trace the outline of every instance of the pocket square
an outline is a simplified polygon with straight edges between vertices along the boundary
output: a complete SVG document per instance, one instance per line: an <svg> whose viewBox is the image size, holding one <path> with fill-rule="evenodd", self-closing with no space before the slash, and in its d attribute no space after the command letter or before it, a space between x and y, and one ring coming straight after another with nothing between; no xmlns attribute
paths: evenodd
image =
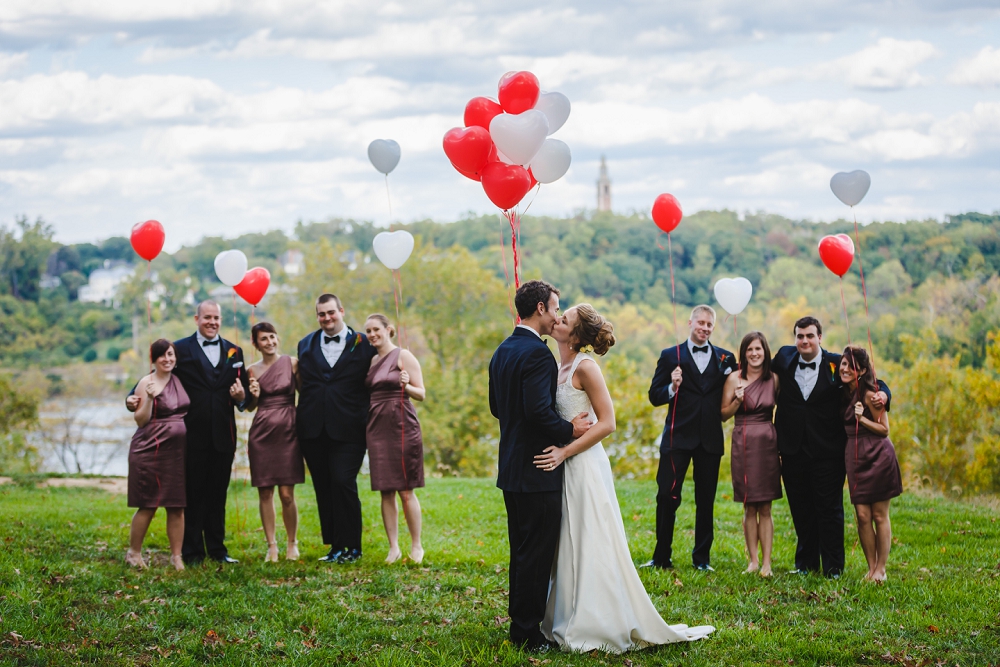
<svg viewBox="0 0 1000 667"><path fill-rule="evenodd" d="M726 367L723 372L724 375L728 375L732 373L732 369L728 367Z"/></svg>

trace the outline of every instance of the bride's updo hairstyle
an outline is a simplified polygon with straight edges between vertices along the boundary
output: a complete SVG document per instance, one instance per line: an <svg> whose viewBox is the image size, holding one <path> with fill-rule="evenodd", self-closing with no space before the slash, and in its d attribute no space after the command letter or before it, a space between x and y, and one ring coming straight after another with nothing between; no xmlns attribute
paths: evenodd
<svg viewBox="0 0 1000 667"><path fill-rule="evenodd" d="M582 303L575 306L577 317L574 328L571 333L578 341L572 346L578 352L583 348L589 345L597 355L604 355L616 342L613 325L601 315L589 303Z"/></svg>
<svg viewBox="0 0 1000 667"><path fill-rule="evenodd" d="M373 313L366 318L366 322L369 320L374 320L380 323L384 329L388 332L390 339L394 337L396 333L395 326L391 325L387 317L380 313Z"/></svg>

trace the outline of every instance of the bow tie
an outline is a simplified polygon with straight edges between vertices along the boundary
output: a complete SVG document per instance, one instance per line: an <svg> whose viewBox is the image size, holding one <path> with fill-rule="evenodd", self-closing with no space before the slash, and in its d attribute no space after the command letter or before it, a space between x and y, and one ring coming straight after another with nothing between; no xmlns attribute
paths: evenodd
<svg viewBox="0 0 1000 667"><path fill-rule="evenodd" d="M693 353L703 352L708 354L709 348L708 344L704 346L693 346Z"/></svg>
<svg viewBox="0 0 1000 667"><path fill-rule="evenodd" d="M816 369L816 361L806 363L799 361L798 365L800 369L806 369L806 368L814 370Z"/></svg>
<svg viewBox="0 0 1000 667"><path fill-rule="evenodd" d="M220 345L221 343L221 339L216 339L211 341L207 340L203 341L202 343L203 347L205 347L213 345Z"/></svg>
<svg viewBox="0 0 1000 667"><path fill-rule="evenodd" d="M324 344L329 344L327 343L334 342L339 343L341 338L340 333L332 336L328 336L324 335Z"/></svg>

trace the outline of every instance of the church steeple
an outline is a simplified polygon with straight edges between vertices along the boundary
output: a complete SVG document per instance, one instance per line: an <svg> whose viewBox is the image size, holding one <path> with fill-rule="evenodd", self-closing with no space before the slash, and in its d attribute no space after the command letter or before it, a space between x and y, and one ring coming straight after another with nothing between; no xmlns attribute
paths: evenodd
<svg viewBox="0 0 1000 667"><path fill-rule="evenodd" d="M608 176L605 156L602 155L598 181L597 182L597 211L611 211L611 182Z"/></svg>

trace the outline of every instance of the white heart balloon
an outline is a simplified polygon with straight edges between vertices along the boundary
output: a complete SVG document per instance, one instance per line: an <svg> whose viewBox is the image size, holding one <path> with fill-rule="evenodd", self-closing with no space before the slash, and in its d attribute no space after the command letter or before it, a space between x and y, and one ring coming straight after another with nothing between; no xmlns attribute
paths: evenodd
<svg viewBox="0 0 1000 667"><path fill-rule="evenodd" d="M753 288L749 280L743 277L738 277L733 279L723 278L716 282L714 289L715 296L722 308L732 315L737 315L745 309L751 299Z"/></svg>
<svg viewBox="0 0 1000 667"><path fill-rule="evenodd" d="M414 249L414 238L410 233L404 230L392 232L382 232L376 235L373 240L373 249L378 259L388 268L394 270L400 268L408 259Z"/></svg>
<svg viewBox="0 0 1000 667"><path fill-rule="evenodd" d="M546 117L549 124L548 135L554 134L557 131L564 125L570 113L571 105L569 99L561 93L555 92L542 92L534 108L535 109L542 112Z"/></svg>
<svg viewBox="0 0 1000 667"><path fill-rule="evenodd" d="M232 287L240 283L243 279L247 271L248 265L248 261L246 256L242 251L233 249L219 253L215 259L214 264L215 271L220 281L227 286Z"/></svg>
<svg viewBox="0 0 1000 667"><path fill-rule="evenodd" d="M387 175L394 170L400 161L401 151L399 144L393 140L376 139L369 144L368 151L368 155L370 160L373 165L379 172Z"/></svg>
<svg viewBox="0 0 1000 667"><path fill-rule="evenodd" d="M498 150L512 160L515 165L528 165L544 143L548 132L548 121L543 113L535 109L530 109L520 114L509 114L503 113L494 117L490 124L490 134Z"/></svg>
<svg viewBox="0 0 1000 667"><path fill-rule="evenodd" d="M562 177L567 172L571 162L571 153L568 145L557 139L548 138L530 163L531 173L539 183L546 184L554 182Z"/></svg>
<svg viewBox="0 0 1000 667"><path fill-rule="evenodd" d="M854 206L861 202L866 195L871 185L871 179L869 174L861 169L849 173L845 172L838 172L831 178L830 186L835 196L848 206Z"/></svg>

